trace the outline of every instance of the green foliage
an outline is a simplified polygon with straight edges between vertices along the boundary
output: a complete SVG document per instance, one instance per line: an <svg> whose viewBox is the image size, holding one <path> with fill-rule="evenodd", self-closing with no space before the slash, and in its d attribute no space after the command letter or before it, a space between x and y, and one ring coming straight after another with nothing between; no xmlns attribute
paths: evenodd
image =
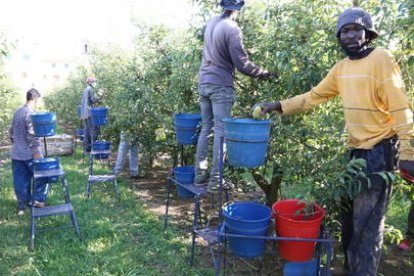
<svg viewBox="0 0 414 276"><path fill-rule="evenodd" d="M0 141L2 145L9 144L8 133L8 129L10 125L13 113L17 106L16 95L12 85L4 72L3 65L3 58L7 55L10 50L12 46L7 40L0 31L0 105L2 109L0 116Z"/></svg>
<svg viewBox="0 0 414 276"><path fill-rule="evenodd" d="M0 220L1 224L0 231L0 270L2 275L213 275L212 270L188 266L187 261L189 245L171 224L169 230L170 239L165 239L163 233L163 223L153 214L147 211L147 207L133 192L133 187L127 185L124 181L120 181L121 195L121 201L117 201L110 193L100 192L95 192L91 201L86 200L84 195L88 172L87 164L72 157L61 157L61 165L65 171L71 196L71 200L76 212L81 231L82 241L77 238L72 228L65 229L66 224L70 224L70 219L66 216L42 218L37 221L37 229L63 226L63 229L46 232L38 231L35 242L35 249L32 253L27 247L29 240L29 213L22 216L16 216L16 202L14 196L11 173L11 161L0 167ZM54 204L63 203L62 192L60 186L54 186L48 197L49 203ZM104 164L98 164L94 167L98 173L103 173L108 170ZM191 223L185 226L191 228Z"/></svg>
<svg viewBox="0 0 414 276"><path fill-rule="evenodd" d="M85 87L85 80L88 74L86 68L80 67L75 73L70 76L68 80L66 85L62 88L57 90L53 93L44 97L44 102L46 107L49 111L53 111L57 112L58 125L62 126L66 129L74 129L80 127L80 120L77 114L77 107L80 103L82 95L82 92Z"/></svg>
<svg viewBox="0 0 414 276"><path fill-rule="evenodd" d="M150 166L152 158L161 153L170 153L175 144L172 121L174 112L198 112L197 95L197 74L201 58L203 25L209 17L220 12L217 6L206 0L193 0L200 8L200 12L187 30L175 31L162 26L152 26L136 23L137 32L134 51L126 53L113 47L106 50L98 49L92 55L89 68L80 68L66 86L51 96L47 102L51 109L58 112L58 116L74 127L78 124L76 111L87 70L98 78L98 90L103 99L103 104L110 107L110 120L103 130L106 139L117 140L121 129L134 136L143 144L144 162ZM253 62L266 69L278 72L279 80L265 81L252 79L236 72L236 90L237 100L233 108L233 117L250 117L250 109L255 103L282 99L294 96L310 90L324 77L332 66L344 56L340 49L335 32L336 21L339 13L353 4L361 6L373 15L376 29L380 32L380 36L373 46L390 48L396 56L402 70L409 97L413 94L414 39L413 0L318 1L314 0L282 1L267 1L253 0L248 2L237 19L242 29L245 48ZM343 178L344 192L354 195L359 189L360 184L352 185L354 191L347 190L345 179L354 175L342 175L343 170L351 173L352 167L346 168L345 154L347 138L340 100L335 99L306 113L287 117L274 117L267 166L259 168L252 174L247 170L228 170L228 175L243 190L254 188L255 179L261 179L270 185L274 179L281 181L284 197L307 194L307 187L325 185ZM333 198L322 189L318 199Z"/></svg>

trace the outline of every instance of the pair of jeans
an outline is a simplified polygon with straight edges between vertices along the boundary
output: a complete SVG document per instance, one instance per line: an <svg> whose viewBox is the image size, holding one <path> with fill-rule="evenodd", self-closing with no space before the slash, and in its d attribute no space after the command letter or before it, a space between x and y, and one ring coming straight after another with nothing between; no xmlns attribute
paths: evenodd
<svg viewBox="0 0 414 276"><path fill-rule="evenodd" d="M406 234L406 238L411 239L409 240L414 240L414 201L412 201L411 204L408 215L407 229Z"/></svg>
<svg viewBox="0 0 414 276"><path fill-rule="evenodd" d="M123 169L127 153L129 153L129 161L130 175L134 177L139 175L138 174L138 160L139 144L135 142L131 142L125 135L126 134L121 133L120 140L116 162L114 169L114 173L115 175L119 175L122 170Z"/></svg>
<svg viewBox="0 0 414 276"><path fill-rule="evenodd" d="M91 116L88 118L83 120L84 132L84 149L86 152L90 152L91 150L93 140L94 141L96 141L99 135L100 131L100 127L98 126L93 125Z"/></svg>
<svg viewBox="0 0 414 276"><path fill-rule="evenodd" d="M34 200L45 203L48 189L48 183L36 182L34 186L33 198L31 196L31 183L33 176L34 170L33 159L24 161L18 160L12 160L12 168L14 188L19 207L24 208L32 199Z"/></svg>
<svg viewBox="0 0 414 276"><path fill-rule="evenodd" d="M384 228L385 215L392 193L392 183L385 181L381 176L375 173L384 172L392 172L395 170L398 157L398 142L396 138L390 138L382 141L369 150L361 149L355 149L351 151L351 158L361 158L366 160L367 165L365 172L371 183L371 187L362 191L351 201L342 202L350 208L343 211L341 215L342 229L342 243L345 254L345 266L349 271L348 275L369 276L377 275L377 271L381 256Z"/></svg>
<svg viewBox="0 0 414 276"><path fill-rule="evenodd" d="M197 176L208 170L208 161L209 139L214 135L213 147L212 162L210 174L210 180L219 178L219 166L220 162L219 158L220 142L220 138L224 136L224 124L223 119L231 117L231 110L235 101L234 88L232 87L225 87L217 85L208 84L199 85L199 102L201 111L202 125L201 131L198 140L195 160L196 158L195 172Z"/></svg>

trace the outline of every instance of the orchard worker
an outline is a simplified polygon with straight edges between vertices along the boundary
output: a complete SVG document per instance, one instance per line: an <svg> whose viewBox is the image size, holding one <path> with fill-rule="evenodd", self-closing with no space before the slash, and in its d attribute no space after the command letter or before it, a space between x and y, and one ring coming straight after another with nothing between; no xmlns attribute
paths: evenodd
<svg viewBox="0 0 414 276"><path fill-rule="evenodd" d="M86 153L91 151L92 142L96 140L99 134L100 129L99 126L93 125L92 120L90 109L96 103L100 101L100 98L96 97L94 91L95 86L96 88L96 79L93 77L88 77L86 80L86 86L83 92L81 102L80 116L82 120L84 128L84 149Z"/></svg>
<svg viewBox="0 0 414 276"><path fill-rule="evenodd" d="M208 184L208 190L212 192L216 191L218 187L219 177L219 155L220 139L224 134L224 126L223 119L231 116L231 111L234 101L235 103L234 79L235 68L242 73L250 77L262 79L276 77L275 73L267 71L259 67L250 61L248 56L244 49L242 38L242 33L236 21L237 16L240 10L244 5L244 1L240 0L223 0L219 3L223 9L223 14L214 17L209 20L204 31L204 46L201 65L199 70L198 83L199 101L202 119L202 127L198 141L195 159L196 159L194 185L204 185ZM214 132L213 153L211 171L208 171L208 154L209 140L213 135Z"/></svg>
<svg viewBox="0 0 414 276"><path fill-rule="evenodd" d="M344 266L350 275L377 275L383 241L384 222L386 210L392 193L392 183L387 184L380 176L373 174L384 171L393 172L397 163L397 153L400 157L399 168L414 177L414 150L410 143L414 139L413 126L413 115L410 103L405 93L405 88L400 69L392 54L388 50L380 48L374 48L370 46L371 41L379 36L374 28L370 14L360 8L354 7L348 9L341 13L337 22L336 33L340 45L347 57L336 63L325 78L315 87L308 92L285 100L262 104L262 114L274 111L283 115L291 115L308 110L337 96L341 96L343 106L346 126L349 137L348 141L351 158L364 158L367 164L366 172L371 181L372 186L359 194L350 204L351 208L342 213L342 242L346 257ZM398 153L397 144L398 140L400 144Z"/></svg>
<svg viewBox="0 0 414 276"><path fill-rule="evenodd" d="M32 122L30 116L35 110L38 100L41 96L37 90L32 88L26 92L26 103L16 111L13 117L11 126L9 130L10 139L12 143L12 149L11 153L13 181L15 193L18 203L18 215L23 215L25 210L32 200L31 195L31 183L34 171L33 160L42 158L39 139L35 137ZM41 208L45 206L45 203L47 191L47 183L39 184L34 185L33 198L34 207Z"/></svg>
<svg viewBox="0 0 414 276"><path fill-rule="evenodd" d="M124 166L125 161L127 153L129 156L129 168L130 178L134 179L139 178L138 164L138 160L139 144L137 138L130 134L122 131L120 137L120 143L118 149L118 153L114 170L114 175L119 176Z"/></svg>

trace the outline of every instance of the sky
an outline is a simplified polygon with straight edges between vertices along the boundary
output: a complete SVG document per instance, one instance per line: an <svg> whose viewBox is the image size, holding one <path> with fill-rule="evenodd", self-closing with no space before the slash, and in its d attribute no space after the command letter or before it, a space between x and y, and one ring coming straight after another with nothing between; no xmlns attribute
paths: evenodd
<svg viewBox="0 0 414 276"><path fill-rule="evenodd" d="M195 10L190 0L27 0L0 0L0 31L14 47L5 60L5 71L22 95L29 87L35 87L45 91L50 91L56 86L62 85L70 73L71 68L76 68L76 64L83 63L84 45L104 48L107 43L116 44L125 48L133 46L132 42L136 32L131 21L141 21L149 23L161 23L173 28L187 27Z"/></svg>
<svg viewBox="0 0 414 276"><path fill-rule="evenodd" d="M163 23L173 27L185 26L189 22L193 8L190 1L186 0L67 0L0 0L1 7L0 12L0 31L4 32L9 41L16 43L19 48L36 48L44 54L52 56L71 53L79 51L79 42L116 42L122 45L126 45L130 42L133 31L130 18L135 17L147 22Z"/></svg>

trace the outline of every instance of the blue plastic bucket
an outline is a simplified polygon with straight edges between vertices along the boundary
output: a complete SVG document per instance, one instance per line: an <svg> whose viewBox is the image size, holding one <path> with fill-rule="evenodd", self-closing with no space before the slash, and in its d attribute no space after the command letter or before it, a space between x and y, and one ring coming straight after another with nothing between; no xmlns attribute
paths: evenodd
<svg viewBox="0 0 414 276"><path fill-rule="evenodd" d="M193 144L197 143L198 139L198 134L197 129L201 121L201 114L185 113L179 113L174 115L174 122L176 137L178 144Z"/></svg>
<svg viewBox="0 0 414 276"><path fill-rule="evenodd" d="M57 156L52 158L42 158L33 160L34 168L37 171L53 170L61 168L60 167L60 160ZM37 183L41 184L50 183L56 182L58 179L58 177L42 177L44 178L39 178Z"/></svg>
<svg viewBox="0 0 414 276"><path fill-rule="evenodd" d="M84 141L84 134L85 136L84 128L80 128L76 130L76 134L78 137L80 141Z"/></svg>
<svg viewBox="0 0 414 276"><path fill-rule="evenodd" d="M233 203L228 203L223 206L222 211L224 219L225 228L228 234L244 235L251 236L266 236L270 221L272 212L270 208L264 205L253 202L231 202ZM234 255L245 258L251 258L260 256L263 254L265 247L265 239L260 239L229 237L229 248Z"/></svg>
<svg viewBox="0 0 414 276"><path fill-rule="evenodd" d="M303 262L286 262L284 266L283 275L284 276L299 276L297 275L304 276L311 276L318 275L318 264L316 259L311 259L311 260Z"/></svg>
<svg viewBox="0 0 414 276"><path fill-rule="evenodd" d="M183 166L181 167L176 167L174 170L174 174L177 181L183 184L193 184L194 179L195 175L194 167L192 166ZM194 197L194 193L191 192L179 185L177 185L177 192L179 197L184 198L190 198Z"/></svg>
<svg viewBox="0 0 414 276"><path fill-rule="evenodd" d="M225 138L228 155L229 164L236 167L244 167L251 168L263 165L265 164L271 125L271 120L239 119L227 118L223 120L225 124Z"/></svg>
<svg viewBox="0 0 414 276"><path fill-rule="evenodd" d="M111 145L111 142L105 141L94 141L92 144L92 149L95 150L109 150ZM109 156L109 154L103 153L102 154L98 154L94 155L94 158L100 160L107 159Z"/></svg>
<svg viewBox="0 0 414 276"><path fill-rule="evenodd" d="M38 112L30 115L35 135L35 136L42 137L52 136L55 135L56 121L56 114L52 112Z"/></svg>
<svg viewBox="0 0 414 276"><path fill-rule="evenodd" d="M101 126L106 124L107 122L108 107L94 107L90 109L92 120L92 124L96 126Z"/></svg>

